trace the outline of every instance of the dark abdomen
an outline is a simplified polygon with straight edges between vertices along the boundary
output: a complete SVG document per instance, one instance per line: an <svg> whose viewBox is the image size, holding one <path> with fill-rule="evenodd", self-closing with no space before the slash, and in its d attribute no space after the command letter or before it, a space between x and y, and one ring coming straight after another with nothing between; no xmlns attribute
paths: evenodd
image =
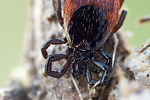
<svg viewBox="0 0 150 100"><path fill-rule="evenodd" d="M95 48L103 42L106 32L106 24L107 22L105 14L102 10L95 6L91 5L87 5L87 6L80 7L72 16L70 20L68 25L68 29L69 37L71 41L70 41L73 47L78 47L80 49L91 50Z"/></svg>

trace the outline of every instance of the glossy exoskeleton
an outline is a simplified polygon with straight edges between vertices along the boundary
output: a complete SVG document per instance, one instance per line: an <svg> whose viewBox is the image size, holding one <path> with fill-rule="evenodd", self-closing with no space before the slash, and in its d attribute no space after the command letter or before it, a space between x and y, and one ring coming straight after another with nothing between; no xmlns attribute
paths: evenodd
<svg viewBox="0 0 150 100"><path fill-rule="evenodd" d="M55 39L53 39L53 38L49 40L43 45L41 49L43 57L48 60L47 61L45 67L45 73L50 76L57 78L59 78L63 76L70 66L72 71L71 71L74 78L79 79L83 74L85 70L87 80L90 85L93 85L98 82L98 80L96 80L92 79L91 71L94 72L99 72L101 68L104 72L104 73L101 80L100 80L98 84L98 86L102 86L107 84L112 67L112 59L111 55L102 50L102 46L108 38L114 34L122 25L126 16L127 12L127 11L123 10L121 14L122 15L119 15L119 11L121 7L124 0L65 0L64 7L63 17L62 18L62 13L61 0L53 0L54 7L57 12L58 18L60 23L64 29L66 36L63 40ZM68 43L69 45L66 54L56 54L48 55L47 51L45 50L51 45L65 44ZM61 72L56 71L52 71L52 62L65 58L67 61L63 66L60 71ZM96 52L98 51L106 58L107 62L105 63L97 61L94 58L94 53ZM89 65L89 61L93 61L91 62L97 67L92 69Z"/></svg>

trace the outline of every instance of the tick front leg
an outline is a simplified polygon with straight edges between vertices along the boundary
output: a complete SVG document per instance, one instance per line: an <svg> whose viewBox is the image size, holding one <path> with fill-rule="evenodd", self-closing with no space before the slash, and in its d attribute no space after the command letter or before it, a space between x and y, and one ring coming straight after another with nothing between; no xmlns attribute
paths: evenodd
<svg viewBox="0 0 150 100"><path fill-rule="evenodd" d="M95 84L97 84L97 86L103 86L106 85L107 81L103 79L106 79L106 74L107 72L105 71L104 75L103 75L102 79L100 81L92 79L92 75L91 75L91 72L89 66L88 65L86 70L86 77L89 84L94 86ZM99 82L99 83L98 82ZM97 83L98 83L98 84Z"/></svg>
<svg viewBox="0 0 150 100"><path fill-rule="evenodd" d="M124 21L127 14L127 11L125 10L123 10L119 20L117 24L114 28L112 32L112 34L115 33L119 28L120 30L120 28L123 24Z"/></svg>
<svg viewBox="0 0 150 100"><path fill-rule="evenodd" d="M51 44L60 45L58 44L63 44L67 43L67 39L65 37L63 41L58 39L50 39L42 45L41 51L44 58L47 59L48 55L47 51L46 50Z"/></svg>
<svg viewBox="0 0 150 100"><path fill-rule="evenodd" d="M57 78L59 78L63 76L69 67L71 62L71 57L69 57L67 61L63 66L60 71L61 72L56 71L52 71L52 62L65 58L67 58L67 55L63 54L53 54L55 55L51 55L49 56L45 66L45 73L50 76Z"/></svg>
<svg viewBox="0 0 150 100"><path fill-rule="evenodd" d="M71 67L72 74L74 78L79 79L83 76L83 74L85 71L87 62L83 61L81 62L77 60L73 62L72 65L72 69Z"/></svg>
<svg viewBox="0 0 150 100"><path fill-rule="evenodd" d="M112 58L110 54L104 51L103 50L101 47L100 52L107 61L106 63L111 69L112 67Z"/></svg>
<svg viewBox="0 0 150 100"><path fill-rule="evenodd" d="M111 69L111 66L108 66L108 65L98 61L96 61L92 59L92 62L98 67L105 71L102 77L101 81L99 81L98 86L102 86L107 84L110 73Z"/></svg>
<svg viewBox="0 0 150 100"><path fill-rule="evenodd" d="M90 85L95 85L98 81L97 80L93 80L92 77L89 66L87 64L86 72L86 76L87 80Z"/></svg>
<svg viewBox="0 0 150 100"><path fill-rule="evenodd" d="M90 69L92 72L99 73L103 70L102 69L93 67L90 67Z"/></svg>

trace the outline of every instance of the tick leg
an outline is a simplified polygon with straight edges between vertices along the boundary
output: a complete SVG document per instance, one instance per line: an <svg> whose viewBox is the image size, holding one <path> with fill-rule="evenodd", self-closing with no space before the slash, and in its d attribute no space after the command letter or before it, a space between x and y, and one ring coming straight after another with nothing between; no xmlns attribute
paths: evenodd
<svg viewBox="0 0 150 100"><path fill-rule="evenodd" d="M50 76L57 78L59 78L63 76L69 67L71 62L71 58L69 57L67 61L63 66L60 71L61 72L56 71L52 71L52 62L65 58L67 58L67 55L63 54L53 54L55 55L51 55L49 56L45 66L45 73Z"/></svg>
<svg viewBox="0 0 150 100"><path fill-rule="evenodd" d="M102 71L100 68L90 67L90 69L92 72L99 73Z"/></svg>
<svg viewBox="0 0 150 100"><path fill-rule="evenodd" d="M101 47L100 52L104 57L106 60L107 58L107 60L106 64L111 67L110 68L112 67L112 58L110 54L102 50L102 49Z"/></svg>
<svg viewBox="0 0 150 100"><path fill-rule="evenodd" d="M73 61L71 65L71 72L74 78L76 77L77 73L76 65L77 61Z"/></svg>
<svg viewBox="0 0 150 100"><path fill-rule="evenodd" d="M90 71L89 66L87 66L86 75L88 82L90 85L94 85L98 82L99 82L97 86L102 86L106 85L109 77L110 69L108 68L106 69L104 74L101 80L100 81L92 79L92 76ZM106 66L107 66L107 65L106 64Z"/></svg>
<svg viewBox="0 0 150 100"><path fill-rule="evenodd" d="M98 68L99 69L94 68L94 70L92 66L91 70L92 69L91 71L95 72L99 72L102 70L100 70L101 68L104 72L104 73L101 80L100 81L92 80L91 74L88 68L87 69L87 76L88 74L87 79L89 77L88 81L89 83L89 84L93 85L97 83L98 87L99 86L102 86L107 84L109 76L111 71L112 65L112 60L111 55L106 52L103 51L101 47L100 52L104 57L107 61L106 64L101 62L97 61L94 60L94 56L92 59L93 64L95 64ZM98 83L96 82L100 82Z"/></svg>
<svg viewBox="0 0 150 100"><path fill-rule="evenodd" d="M90 70L88 65L87 64L86 73L86 77L89 84L92 85L96 84L98 81L97 80L93 80L92 77Z"/></svg>
<svg viewBox="0 0 150 100"><path fill-rule="evenodd" d="M96 61L92 59L92 62L98 67L105 71L99 84L97 84L101 86L102 85L106 85L110 74L111 68L111 66L108 66L108 65L98 61Z"/></svg>
<svg viewBox="0 0 150 100"><path fill-rule="evenodd" d="M76 79L80 79L82 76L86 68L86 62L81 62L78 66L77 75Z"/></svg>
<svg viewBox="0 0 150 100"><path fill-rule="evenodd" d="M50 39L42 45L41 51L44 58L47 59L48 55L47 51L45 50L52 44L56 44L54 45L58 44L56 45L60 44L64 44L68 42L67 41L65 37L63 41L58 39Z"/></svg>
<svg viewBox="0 0 150 100"><path fill-rule="evenodd" d="M86 68L86 62L82 61L83 62L78 61L74 61L72 65L72 69L70 70L72 70L72 74L74 78L79 79L81 78Z"/></svg>
<svg viewBox="0 0 150 100"><path fill-rule="evenodd" d="M104 51L103 51L102 47L99 52L101 53L103 57L107 60L106 64L111 68L112 66L112 58L110 54ZM94 63L95 65L97 62L100 63L98 61L94 61L93 59L95 58L92 58L93 64ZM100 66L98 65L97 65L95 66ZM105 69L101 68L102 69L104 70ZM101 63L102 63L101 61L100 64ZM95 62L96 62L96 63L95 63Z"/></svg>
<svg viewBox="0 0 150 100"><path fill-rule="evenodd" d="M57 11L57 15L59 20L59 22L61 25L62 27L63 25L63 20L62 13L61 0L53 0L53 5L56 11Z"/></svg>
<svg viewBox="0 0 150 100"><path fill-rule="evenodd" d="M123 10L119 20L117 24L114 28L112 32L112 34L115 33L119 28L120 30L121 25L122 26L126 16L127 12L126 10Z"/></svg>

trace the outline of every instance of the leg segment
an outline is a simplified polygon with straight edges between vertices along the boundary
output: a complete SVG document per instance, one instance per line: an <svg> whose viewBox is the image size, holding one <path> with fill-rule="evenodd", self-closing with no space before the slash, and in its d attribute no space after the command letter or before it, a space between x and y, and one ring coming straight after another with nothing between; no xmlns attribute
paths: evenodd
<svg viewBox="0 0 150 100"><path fill-rule="evenodd" d="M97 84L101 86L102 85L106 85L110 74L111 68L111 66L108 66L108 65L101 62L96 61L92 60L92 61L97 67L101 68L105 71L99 84Z"/></svg>
<svg viewBox="0 0 150 100"><path fill-rule="evenodd" d="M107 69L106 70L101 80L101 82L100 80L97 86L102 86L106 85L106 84L108 80L110 71L109 72L110 69L109 68ZM94 85L99 81L97 80L92 79L92 76L90 71L89 66L87 66L86 75L88 82L90 85Z"/></svg>
<svg viewBox="0 0 150 100"><path fill-rule="evenodd" d="M90 69L92 72L99 73L103 70L102 69L93 67L90 67Z"/></svg>
<svg viewBox="0 0 150 100"><path fill-rule="evenodd" d="M79 79L81 78L86 68L86 62L82 61L84 62L79 62L81 61L77 62L79 61L74 61L72 65L72 69L70 70L72 70L72 74L74 78Z"/></svg>
<svg viewBox="0 0 150 100"><path fill-rule="evenodd" d="M62 26L63 26L63 22L62 11L61 4L61 0L53 0L53 5L55 9L57 12L57 17L58 15L59 22L61 25Z"/></svg>
<svg viewBox="0 0 150 100"><path fill-rule="evenodd" d="M86 68L86 62L82 62L82 63L78 65L78 67L76 79L80 79L82 76Z"/></svg>
<svg viewBox="0 0 150 100"><path fill-rule="evenodd" d="M93 80L92 77L88 64L87 66L86 73L86 77L89 84L92 85L96 84L98 81L97 80Z"/></svg>
<svg viewBox="0 0 150 100"><path fill-rule="evenodd" d="M102 68L101 69L105 71L101 80L98 84L100 86L106 85L108 81L109 76L111 71L112 66L112 62L111 55L106 52L105 52L101 49L100 48L100 52L104 57L105 59L106 57L107 61L105 65L104 63L97 61L93 60L93 59L92 57L92 61L98 68ZM90 73L90 71L87 71L87 73L88 73L90 74L87 74L88 76L86 77L89 77L89 82L91 80L91 85L92 85L96 84L93 82L97 82L95 83L99 82L95 80L92 81L92 78L89 76L91 76ZM99 72L100 72L100 69L99 70L95 70L95 69L96 68L92 69L92 71ZM89 83L90 85L90 82Z"/></svg>
<svg viewBox="0 0 150 100"><path fill-rule="evenodd" d="M71 63L71 72L74 78L75 78L77 74L76 65L76 61L73 61L72 65Z"/></svg>
<svg viewBox="0 0 150 100"><path fill-rule="evenodd" d="M41 51L44 58L47 59L48 55L47 51L45 50L52 44L58 44L56 45L60 44L64 44L68 42L67 41L65 37L63 41L58 39L50 39L45 43L42 45Z"/></svg>
<svg viewBox="0 0 150 100"><path fill-rule="evenodd" d="M110 68L112 67L112 59L111 55L106 52L102 50L102 49L101 47L100 52L104 57L104 58L108 59L107 60L106 64L111 67Z"/></svg>
<svg viewBox="0 0 150 100"><path fill-rule="evenodd" d="M69 67L71 62L71 57L69 57L67 61L61 69L60 72L56 71L52 71L52 62L65 58L67 58L67 55L63 54L53 54L55 55L51 55L49 56L45 66L45 73L50 76L57 78L59 78L63 76Z"/></svg>
<svg viewBox="0 0 150 100"><path fill-rule="evenodd" d="M122 26L126 16L127 12L126 10L123 10L119 20L117 24L114 28L112 32L113 33L115 33L119 28L120 30L121 25Z"/></svg>

